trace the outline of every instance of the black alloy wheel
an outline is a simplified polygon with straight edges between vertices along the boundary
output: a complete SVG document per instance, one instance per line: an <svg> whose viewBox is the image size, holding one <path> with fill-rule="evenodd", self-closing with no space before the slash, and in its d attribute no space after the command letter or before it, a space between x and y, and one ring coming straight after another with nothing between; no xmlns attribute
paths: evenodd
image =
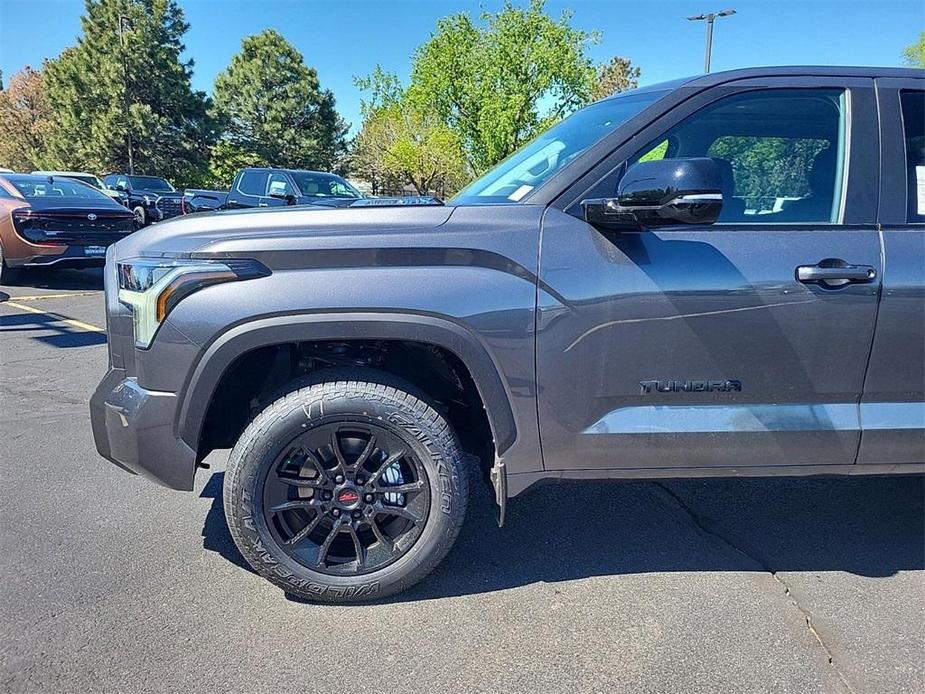
<svg viewBox="0 0 925 694"><path fill-rule="evenodd" d="M381 425L348 423L322 424L297 437L269 469L263 488L263 515L268 528L283 551L296 561L316 571L333 575L357 575L381 569L405 554L419 537L430 506L430 490L426 472L417 457L399 437Z"/></svg>

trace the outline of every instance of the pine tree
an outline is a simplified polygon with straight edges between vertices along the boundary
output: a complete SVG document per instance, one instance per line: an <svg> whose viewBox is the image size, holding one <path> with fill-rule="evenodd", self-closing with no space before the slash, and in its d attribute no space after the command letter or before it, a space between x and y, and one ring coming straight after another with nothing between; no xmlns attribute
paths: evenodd
<svg viewBox="0 0 925 694"><path fill-rule="evenodd" d="M271 29L243 39L241 51L234 56L228 68L217 77L213 93L216 113L225 131L223 142L214 151L213 170L229 169L224 159L258 161L265 165L328 170L336 167L345 149L344 137L347 127L336 111L333 93L321 88L316 71L305 63L302 54L277 32Z"/></svg>
<svg viewBox="0 0 925 694"><path fill-rule="evenodd" d="M86 0L86 11L81 21L83 32L77 43L45 66L47 94L53 122L47 138L47 165L59 168L88 170L93 172L128 171L130 155L136 173L157 173L181 185L200 181L206 172L210 144L215 140L214 122L207 113L209 104L205 94L191 89L192 61L181 62L182 38L188 28L183 12L174 0Z"/></svg>

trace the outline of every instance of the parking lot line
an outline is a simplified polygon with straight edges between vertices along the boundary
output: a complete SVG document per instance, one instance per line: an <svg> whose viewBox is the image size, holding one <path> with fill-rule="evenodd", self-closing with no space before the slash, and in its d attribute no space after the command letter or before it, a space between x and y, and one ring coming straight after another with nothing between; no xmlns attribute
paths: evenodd
<svg viewBox="0 0 925 694"><path fill-rule="evenodd" d="M46 311L15 301L8 300L4 302L0 302L0 306L10 307L31 313L48 316L77 329L87 332L99 332L104 333L106 329L52 312Z"/></svg>
<svg viewBox="0 0 925 694"><path fill-rule="evenodd" d="M16 302L27 301L31 301L51 299L63 299L76 297L93 296L99 296L103 291L98 290L96 291L72 292L67 293L45 294L18 296L14 298Z"/></svg>

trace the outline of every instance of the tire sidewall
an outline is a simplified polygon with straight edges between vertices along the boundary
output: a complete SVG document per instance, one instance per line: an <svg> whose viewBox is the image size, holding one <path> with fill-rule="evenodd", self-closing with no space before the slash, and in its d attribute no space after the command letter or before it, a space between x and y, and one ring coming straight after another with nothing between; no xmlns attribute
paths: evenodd
<svg viewBox="0 0 925 694"><path fill-rule="evenodd" d="M252 422L233 450L230 462L232 478L226 489L226 514L235 540L247 560L261 574L287 591L316 600L358 600L382 597L415 583L433 568L432 557L442 558L455 538L461 514L465 513L464 475L460 474L460 454L458 445L444 422L443 429L421 411L426 409L420 400L399 392L397 396L385 394L373 384L363 384L375 389L381 397L372 399L355 384L341 384L340 392L332 395L328 384L320 384L290 394L273 404ZM280 548L269 529L263 511L263 483L273 464L295 437L314 427L337 422L364 422L386 428L399 436L420 460L426 473L430 490L430 505L426 521L420 535L402 557L380 570L355 576L336 576L317 572L299 563Z"/></svg>
<svg viewBox="0 0 925 694"><path fill-rule="evenodd" d="M142 228L148 225L148 216L146 211L143 206L137 205L131 210L135 216L135 220L138 227Z"/></svg>

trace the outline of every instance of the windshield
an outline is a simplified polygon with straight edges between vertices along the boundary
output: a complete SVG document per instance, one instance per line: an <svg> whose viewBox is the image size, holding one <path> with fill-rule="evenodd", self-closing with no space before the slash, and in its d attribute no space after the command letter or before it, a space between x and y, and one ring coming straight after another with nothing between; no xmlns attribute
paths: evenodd
<svg viewBox="0 0 925 694"><path fill-rule="evenodd" d="M99 178L91 175L83 176L84 175L79 176L71 175L67 178L70 178L81 181L98 189L102 189L102 183Z"/></svg>
<svg viewBox="0 0 925 694"><path fill-rule="evenodd" d="M345 180L336 175L312 172L290 171L291 175L303 196L312 197L334 197L360 199L363 195Z"/></svg>
<svg viewBox="0 0 925 694"><path fill-rule="evenodd" d="M109 198L95 188L69 177L12 176L6 175L7 180L27 199L42 198L76 198L93 201L104 200L110 202Z"/></svg>
<svg viewBox="0 0 925 694"><path fill-rule="evenodd" d="M518 202L543 183L570 161L665 94L665 91L626 95L597 102L573 114L548 130L461 191L451 202L457 204L496 203Z"/></svg>
<svg viewBox="0 0 925 694"><path fill-rule="evenodd" d="M156 192L175 192L173 186L163 178L143 176L128 176L129 180L133 189L146 190Z"/></svg>

